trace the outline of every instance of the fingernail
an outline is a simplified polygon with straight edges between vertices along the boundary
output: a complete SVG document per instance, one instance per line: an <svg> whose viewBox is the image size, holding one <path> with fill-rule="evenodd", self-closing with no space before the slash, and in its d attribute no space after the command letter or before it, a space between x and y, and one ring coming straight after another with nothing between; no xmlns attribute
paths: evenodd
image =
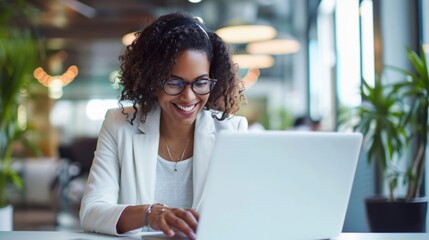
<svg viewBox="0 0 429 240"><path fill-rule="evenodd" d="M173 237L175 234L175 232L171 230L169 232L168 230L167 236L169 237Z"/></svg>
<svg viewBox="0 0 429 240"><path fill-rule="evenodd" d="M190 235L191 240L192 239L196 239L196 235L192 232Z"/></svg>

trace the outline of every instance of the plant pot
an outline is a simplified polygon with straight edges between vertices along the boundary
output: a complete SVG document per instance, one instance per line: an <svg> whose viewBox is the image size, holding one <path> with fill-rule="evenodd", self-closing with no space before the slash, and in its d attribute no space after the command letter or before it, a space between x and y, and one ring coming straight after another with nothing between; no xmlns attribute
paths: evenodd
<svg viewBox="0 0 429 240"><path fill-rule="evenodd" d="M394 201L390 201L386 198L375 198L366 198L366 209L369 225L371 232L426 232L426 217L428 200L425 198L417 198L407 201L404 199L398 199Z"/></svg>
<svg viewBox="0 0 429 240"><path fill-rule="evenodd" d="M4 207L1 207L0 210L0 220L1 218L0 225L0 231L12 231L13 229L13 209L12 205L8 205Z"/></svg>

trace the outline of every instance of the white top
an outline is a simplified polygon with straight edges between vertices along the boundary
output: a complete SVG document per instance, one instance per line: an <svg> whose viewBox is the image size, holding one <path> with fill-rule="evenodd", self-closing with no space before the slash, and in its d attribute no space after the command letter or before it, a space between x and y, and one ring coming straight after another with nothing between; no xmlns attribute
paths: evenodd
<svg viewBox="0 0 429 240"><path fill-rule="evenodd" d="M155 202L165 204L170 207L183 208L191 208L193 200L193 192L192 157L182 161L175 163L177 162L168 161L164 159L158 155L156 175ZM176 167L177 171L174 170Z"/></svg>

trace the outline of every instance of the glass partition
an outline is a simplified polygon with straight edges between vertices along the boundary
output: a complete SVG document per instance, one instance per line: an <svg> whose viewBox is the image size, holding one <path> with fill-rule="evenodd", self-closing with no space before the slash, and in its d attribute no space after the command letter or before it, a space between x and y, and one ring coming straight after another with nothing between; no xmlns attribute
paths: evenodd
<svg viewBox="0 0 429 240"><path fill-rule="evenodd" d="M361 83L360 37L359 16L359 0L343 0L336 2L336 19L335 23L336 27L336 36L337 70L337 82L338 106L352 107L360 104L361 100L359 92L359 88Z"/></svg>
<svg viewBox="0 0 429 240"><path fill-rule="evenodd" d="M421 0L420 5L421 3L420 12L421 10L420 16L422 16L421 21L422 38L423 46L426 55L426 59L429 59L429 18L428 14L425 14L429 8L429 0ZM427 154L426 156L426 174L425 181L424 186L425 184L424 190L426 194L425 195L427 196L429 192L429 177L427 177L427 173L429 172L429 158ZM427 222L426 229L429 229L429 214L427 214ZM426 12L423 10L426 9Z"/></svg>

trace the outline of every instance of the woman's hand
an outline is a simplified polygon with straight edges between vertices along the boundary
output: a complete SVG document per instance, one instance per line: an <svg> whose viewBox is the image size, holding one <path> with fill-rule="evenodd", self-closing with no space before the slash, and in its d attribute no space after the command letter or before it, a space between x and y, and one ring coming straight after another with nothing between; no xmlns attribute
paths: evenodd
<svg viewBox="0 0 429 240"><path fill-rule="evenodd" d="M154 205L151 212L148 216L147 221L151 228L161 231L169 237L175 236L176 232L180 232L184 234L191 239L195 239L196 237L195 232L196 234L198 220L199 216L197 212L193 209L173 208L169 208L165 206L161 205Z"/></svg>

